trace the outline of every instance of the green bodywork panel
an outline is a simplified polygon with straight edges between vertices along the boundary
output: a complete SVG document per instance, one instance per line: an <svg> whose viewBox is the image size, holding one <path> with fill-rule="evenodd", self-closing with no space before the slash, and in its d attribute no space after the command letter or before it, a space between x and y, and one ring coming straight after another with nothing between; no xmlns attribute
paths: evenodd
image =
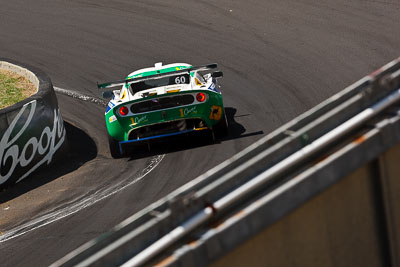
<svg viewBox="0 0 400 267"><path fill-rule="evenodd" d="M203 120L210 129L219 121L224 117L224 110L222 96L220 93L210 90L192 90L188 91L151 96L145 98L122 103L116 106L105 115L107 129L111 137L118 141L128 141L128 134L130 130L148 125L171 121L192 118L199 118ZM197 93L202 92L209 95L208 100L203 103L199 103L183 106L142 113L131 116L119 116L117 112L120 106L161 97L166 96L170 96L182 94L188 94Z"/></svg>

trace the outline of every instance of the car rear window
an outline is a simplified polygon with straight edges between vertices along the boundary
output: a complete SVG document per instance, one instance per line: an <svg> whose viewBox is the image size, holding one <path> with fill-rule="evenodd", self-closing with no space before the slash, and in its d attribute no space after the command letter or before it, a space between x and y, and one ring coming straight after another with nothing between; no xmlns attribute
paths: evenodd
<svg viewBox="0 0 400 267"><path fill-rule="evenodd" d="M190 78L189 74L183 74L175 76L167 77L166 77L158 79L152 79L150 80L137 83L132 83L131 86L132 93L153 88L170 85L183 84L189 84L190 82Z"/></svg>

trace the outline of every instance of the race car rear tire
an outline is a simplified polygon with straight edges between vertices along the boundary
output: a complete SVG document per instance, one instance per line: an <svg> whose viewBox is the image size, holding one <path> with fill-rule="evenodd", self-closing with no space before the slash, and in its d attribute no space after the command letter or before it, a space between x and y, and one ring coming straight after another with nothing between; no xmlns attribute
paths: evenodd
<svg viewBox="0 0 400 267"><path fill-rule="evenodd" d="M109 148L111 156L114 158L119 158L123 157L123 154L121 154L118 141L117 141L110 136L108 135Z"/></svg>
<svg viewBox="0 0 400 267"><path fill-rule="evenodd" d="M227 119L225 113L224 113L222 118L217 124L213 126L213 131L215 138L219 139L224 137L228 135L228 124Z"/></svg>

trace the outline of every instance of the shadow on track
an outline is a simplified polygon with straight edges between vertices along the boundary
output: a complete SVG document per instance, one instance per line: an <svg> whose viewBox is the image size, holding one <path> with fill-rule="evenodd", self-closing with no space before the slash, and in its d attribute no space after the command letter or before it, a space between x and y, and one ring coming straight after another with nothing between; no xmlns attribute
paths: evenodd
<svg viewBox="0 0 400 267"><path fill-rule="evenodd" d="M25 193L43 185L77 169L85 163L95 158L97 154L97 148L94 142L85 132L66 122L64 123L67 134L68 149L65 149L55 157L50 165L44 165L34 172L27 178L16 184L3 186L0 192L0 203L4 203Z"/></svg>
<svg viewBox="0 0 400 267"><path fill-rule="evenodd" d="M230 107L226 107L225 112L227 117L229 133L225 138L218 139L214 142L211 141L211 136L204 132L197 132L179 136L179 137L164 139L158 142L152 142L149 144L143 144L134 147L128 150L129 160L134 160L157 155L192 149L215 144L219 144L226 141L257 135L263 134L263 131L259 131L243 134L247 130L242 125L235 121L235 115L237 111L235 108ZM249 116L250 114L246 115L240 115L243 116Z"/></svg>
<svg viewBox="0 0 400 267"><path fill-rule="evenodd" d="M226 106L225 111L227 117L229 132L228 136L219 140L220 141L226 141L241 138L248 137L250 136L264 134L262 130L250 133L244 134L243 134L246 130L242 125L235 121L235 117L240 117L249 116L252 114L248 114L237 116L235 116L237 109L231 107L227 107Z"/></svg>

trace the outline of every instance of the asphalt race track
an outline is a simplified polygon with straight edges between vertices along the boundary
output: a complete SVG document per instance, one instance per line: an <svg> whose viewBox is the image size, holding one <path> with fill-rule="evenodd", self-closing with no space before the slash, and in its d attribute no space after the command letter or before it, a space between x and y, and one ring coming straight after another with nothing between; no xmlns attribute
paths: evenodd
<svg viewBox="0 0 400 267"><path fill-rule="evenodd" d="M131 71L161 62L166 63L185 62L197 65L217 62L224 73L222 81L225 106L230 124L230 135L219 143L206 145L189 140L173 142L156 147L153 153L140 153L134 157L115 160L109 157L104 118L104 108L101 104L57 94L71 147L71 151L49 170L32 177L0 193L0 266L46 266L85 242L103 233L130 215L143 208L238 152L271 131L362 77L400 55L400 0L369 1L365 0L317 0L259 0L237 1L230 0L210 1L196 0L176 1L149 0L143 1L111 0L12 0L0 0L0 56L12 59L38 67L48 74L56 87L76 91L89 96L100 97L95 83L124 78Z"/></svg>

